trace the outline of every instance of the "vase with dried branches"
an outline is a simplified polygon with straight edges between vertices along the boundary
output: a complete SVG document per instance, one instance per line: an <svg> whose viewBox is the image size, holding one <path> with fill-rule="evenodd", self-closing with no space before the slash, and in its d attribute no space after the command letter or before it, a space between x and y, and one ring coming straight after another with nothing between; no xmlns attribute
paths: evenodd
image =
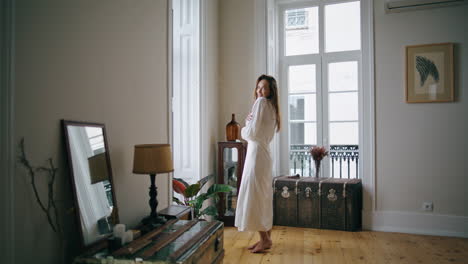
<svg viewBox="0 0 468 264"><path fill-rule="evenodd" d="M18 163L24 167L28 175L35 198L41 210L46 217L49 225L59 240L60 245L61 259L64 264L66 260L65 253L65 243L62 226L60 223L59 215L54 191L54 186L57 175L58 169L54 164L52 158L47 159L47 166L33 166L27 158L25 148L24 138L21 138L19 145ZM37 187L36 181L40 173L47 173L47 191L48 189L47 199L42 199Z"/></svg>
<svg viewBox="0 0 468 264"><path fill-rule="evenodd" d="M326 147L313 146L309 151L314 161L316 170L316 177L318 178L320 174L320 168L322 159L330 153L324 148Z"/></svg>

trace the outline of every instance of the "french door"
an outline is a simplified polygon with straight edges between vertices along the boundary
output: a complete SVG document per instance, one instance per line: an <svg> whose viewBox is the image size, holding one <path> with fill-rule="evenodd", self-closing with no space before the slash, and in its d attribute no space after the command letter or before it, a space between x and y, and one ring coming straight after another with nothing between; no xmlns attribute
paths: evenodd
<svg viewBox="0 0 468 264"><path fill-rule="evenodd" d="M284 132L281 137L281 149L286 151L281 151L281 168L288 168L289 174L299 174L305 176L315 176L315 166L308 151L313 145L324 146L330 151L330 156L322 161L321 177L355 178L359 176L358 166L359 154L359 118L361 82L361 30L360 1L310 1L306 2L278 5L279 68L280 72L282 115L285 121Z"/></svg>

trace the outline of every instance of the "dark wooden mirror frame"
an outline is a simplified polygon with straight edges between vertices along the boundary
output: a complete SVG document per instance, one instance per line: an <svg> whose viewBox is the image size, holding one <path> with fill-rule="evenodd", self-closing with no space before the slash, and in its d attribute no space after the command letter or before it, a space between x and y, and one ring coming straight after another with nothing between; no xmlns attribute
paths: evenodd
<svg viewBox="0 0 468 264"><path fill-rule="evenodd" d="M66 144L69 171L70 179L72 184L72 188L74 199L74 209L79 230L81 242L81 247L83 251L87 251L94 248L99 248L103 247L107 245L107 239L111 234L101 239L96 240L96 241L89 245L85 245L84 241L84 237L82 227L80 211L79 207L75 181L73 170L73 163L71 159L71 153L69 137L67 126L98 127L102 129L103 133L103 137L105 148L107 165L109 174L109 181L111 185L111 189L113 204L116 209L115 212L115 218L117 223L119 223L118 207L115 194L115 186L114 188L112 169L110 158L109 146L107 140L105 125L101 123L78 121L65 120L61 120L63 130L65 138L65 146Z"/></svg>

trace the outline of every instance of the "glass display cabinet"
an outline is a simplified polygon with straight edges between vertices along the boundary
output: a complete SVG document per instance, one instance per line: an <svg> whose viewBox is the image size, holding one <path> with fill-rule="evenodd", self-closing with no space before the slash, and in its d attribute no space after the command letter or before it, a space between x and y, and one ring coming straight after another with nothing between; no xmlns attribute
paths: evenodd
<svg viewBox="0 0 468 264"><path fill-rule="evenodd" d="M238 191L241 183L243 169L244 165L247 146L246 143L229 141L231 142L218 142L218 176L217 183L222 184L227 184L235 188L229 194L220 194L220 201L218 204L219 219L224 222L225 226L234 226L235 212L236 208Z"/></svg>

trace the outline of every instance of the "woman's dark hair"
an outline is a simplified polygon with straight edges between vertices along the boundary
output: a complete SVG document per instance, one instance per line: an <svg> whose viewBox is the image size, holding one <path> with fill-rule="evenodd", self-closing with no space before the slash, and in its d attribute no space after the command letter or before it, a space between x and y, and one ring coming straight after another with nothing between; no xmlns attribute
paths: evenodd
<svg viewBox="0 0 468 264"><path fill-rule="evenodd" d="M279 98L278 87L277 82L273 76L263 74L263 75L259 76L256 82L256 86L254 90L254 97L255 101L257 98L257 94L256 90L260 81L264 80L267 81L269 89L270 89L270 94L267 99L271 102L275 110L276 115L277 127L277 132L280 131L281 125L281 119L279 103Z"/></svg>

